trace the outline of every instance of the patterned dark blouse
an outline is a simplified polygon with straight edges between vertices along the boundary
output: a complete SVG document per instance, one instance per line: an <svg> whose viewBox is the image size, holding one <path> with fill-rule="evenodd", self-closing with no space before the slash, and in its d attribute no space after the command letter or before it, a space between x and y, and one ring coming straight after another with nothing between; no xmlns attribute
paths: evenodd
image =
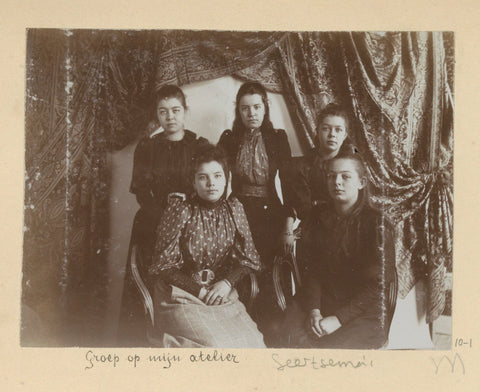
<svg viewBox="0 0 480 392"><path fill-rule="evenodd" d="M277 171L279 175L283 194L286 181L288 181L287 170L291 162L291 153L286 132L281 129L270 129L266 128L260 130L261 140L265 147L265 151L268 161L268 165L263 164L255 165L257 168L262 166L268 170L266 188L266 197L260 196L263 199L275 210L274 214L286 216L294 216L293 212L289 209L284 209L277 193L275 179ZM237 161L239 154L239 150L243 143L245 130L231 131L233 130L224 130L217 145L224 149L227 154L232 172L232 193L235 195L245 196L242 192L244 188L253 185L250 180L245 184L237 171Z"/></svg>
<svg viewBox="0 0 480 392"><path fill-rule="evenodd" d="M257 270L261 269L259 256L254 246L243 207L237 198L223 199L214 204L205 202L197 198L189 202L174 201L168 207L157 230L157 241L152 265L149 270L150 274L159 274L165 282L177 286L197 296L202 286L192 278L192 274L204 269L211 269L215 275L215 281L226 279L234 286L242 278L252 270Z"/></svg>
<svg viewBox="0 0 480 392"><path fill-rule="evenodd" d="M246 196L263 197L267 197L267 186L269 178L269 163L265 145L260 130L255 130L252 132L244 132L242 143L239 149L236 160L235 171L242 184L258 186L263 186L265 192L258 194L253 190L249 191L248 189L242 190L241 193Z"/></svg>

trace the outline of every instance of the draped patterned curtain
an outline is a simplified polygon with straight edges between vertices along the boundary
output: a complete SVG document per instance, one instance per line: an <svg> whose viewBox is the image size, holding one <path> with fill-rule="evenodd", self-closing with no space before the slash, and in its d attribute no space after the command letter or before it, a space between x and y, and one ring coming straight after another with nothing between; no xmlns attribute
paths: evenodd
<svg viewBox="0 0 480 392"><path fill-rule="evenodd" d="M385 210L396 226L397 263L400 279L399 283L400 295L406 296L418 278L426 276L427 288L427 320L432 321L442 313L445 305L444 281L446 268L451 268L452 254L452 186L453 132L452 103L447 82L445 49L442 33L348 33L340 36L341 53L350 95L357 123L356 140L367 161L373 183L372 191L374 203Z"/></svg>
<svg viewBox="0 0 480 392"><path fill-rule="evenodd" d="M46 344L79 344L78 336L96 336L102 322L106 283L105 268L107 250L109 181L106 162L109 139L105 132L107 119L105 83L108 53L102 34L91 31L73 32L54 30L30 30L27 37L26 134L26 155L23 278L22 303L40 315L44 330L49 333L41 339ZM22 325L23 341L29 343L28 325Z"/></svg>
<svg viewBox="0 0 480 392"><path fill-rule="evenodd" d="M152 127L157 128L157 124L146 125L154 118L154 94L162 85L169 84L183 85L217 78L234 74L239 71L256 66L258 70L266 70L265 60L270 59L276 42L281 42L287 33L235 32L187 31L177 30L167 30L165 31L133 31L109 32L108 36L112 43L109 49L109 76L107 82L110 93L108 102L110 138L113 149L120 149L137 138L143 132L149 132Z"/></svg>
<svg viewBox="0 0 480 392"><path fill-rule="evenodd" d="M446 33L292 33L278 46L279 54L278 68L281 78L281 90L285 97L297 131L307 147L314 146L316 118L319 112L328 102L336 101L351 109L354 116L351 135L365 158L373 185L371 189L373 203L384 210L395 224L396 230L397 267L399 274L399 294L404 298L419 279L425 279L428 287L427 320L432 321L441 314L445 306L444 272L451 271L452 258L453 194L452 170L453 148L453 99L451 91L453 80L453 35Z"/></svg>
<svg viewBox="0 0 480 392"><path fill-rule="evenodd" d="M355 115L353 138L365 155L374 185L372 191L375 203L388 211L398 230L397 252L401 294L405 296L417 279L425 276L429 286L428 308L430 321L435 319L444 307L443 278L445 267L451 267L452 191L452 113L453 49L452 37L436 33L316 33L171 31L29 30L27 40L26 154L25 222L22 302L39 313L54 337L71 330L71 324L90 328L92 337L98 334L104 312L108 242L108 216L109 176L106 159L108 151L121 149L144 133L152 116L155 89L166 83L185 84L229 75L262 82L271 91L283 93L296 130L306 149L314 145L316 115L329 101L337 101L348 106Z"/></svg>
<svg viewBox="0 0 480 392"><path fill-rule="evenodd" d="M295 33L289 35L288 39L278 46L283 92L293 121L297 129L299 129L305 146L310 149L315 146L316 126L316 119L319 112L331 101L339 101L342 95L335 77L335 65L331 60L331 53L334 49L329 39L329 33Z"/></svg>

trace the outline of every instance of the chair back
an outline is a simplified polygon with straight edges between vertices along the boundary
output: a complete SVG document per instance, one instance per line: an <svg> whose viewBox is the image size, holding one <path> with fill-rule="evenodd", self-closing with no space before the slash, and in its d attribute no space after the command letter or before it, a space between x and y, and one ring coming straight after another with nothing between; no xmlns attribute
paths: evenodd
<svg viewBox="0 0 480 392"><path fill-rule="evenodd" d="M141 252L138 251L138 245L134 243L130 246L129 256L131 272L136 286L140 293L145 310L145 314L148 314L152 326L156 325L155 324L154 315L153 302L152 298L139 269L137 261L137 258L140 258Z"/></svg>
<svg viewBox="0 0 480 392"><path fill-rule="evenodd" d="M398 288L398 276L395 267L394 270L394 276L392 280L389 284L387 288L387 302L386 325L386 331L388 335L393 318L396 307L397 302Z"/></svg>

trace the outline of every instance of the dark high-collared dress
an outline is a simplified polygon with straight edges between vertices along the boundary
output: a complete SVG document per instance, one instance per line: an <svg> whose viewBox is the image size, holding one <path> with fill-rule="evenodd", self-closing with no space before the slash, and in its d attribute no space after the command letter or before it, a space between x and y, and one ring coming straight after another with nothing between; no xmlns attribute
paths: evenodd
<svg viewBox="0 0 480 392"><path fill-rule="evenodd" d="M380 348L387 339L387 288L394 277L395 257L393 231L383 214L367 205L357 205L354 211L346 217L337 214L332 204L328 203L313 208L304 226L302 253L297 256L302 258L307 267L306 282L287 310L285 324L286 342L292 347L345 348ZM336 316L342 325L339 329L330 335L318 338L305 325L305 321L312 309L319 309L323 317Z"/></svg>
<svg viewBox="0 0 480 392"><path fill-rule="evenodd" d="M134 193L141 208L137 214L134 225L134 233L139 241L148 248L151 249L155 240L155 230L159 220L168 203L168 195L172 193L182 193L188 196L193 192L192 177L192 161L195 150L200 146L209 142L205 139L186 129L184 136L180 141L169 141L164 131L152 137L146 137L140 140L135 150L131 185L130 192Z"/></svg>

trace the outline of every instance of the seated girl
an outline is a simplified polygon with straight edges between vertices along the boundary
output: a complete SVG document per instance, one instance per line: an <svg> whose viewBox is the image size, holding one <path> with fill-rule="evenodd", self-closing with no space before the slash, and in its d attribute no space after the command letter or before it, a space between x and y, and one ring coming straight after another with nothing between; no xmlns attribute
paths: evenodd
<svg viewBox="0 0 480 392"><path fill-rule="evenodd" d="M254 246L243 207L236 198L226 199L225 195L228 181L228 169L225 155L221 149L209 145L200 149L194 161L193 187L196 193L189 201L172 201L167 209L157 230L157 238L152 265L149 270L150 274L158 276L154 285L155 337L160 345L166 347L199 347L250 348L264 347L263 337L241 303L236 288L237 284L250 273L261 269L260 258Z"/></svg>
<svg viewBox="0 0 480 392"><path fill-rule="evenodd" d="M332 201L314 207L304 226L302 255L308 271L305 283L292 304L287 310L285 322L287 345L294 347L340 348L353 348L358 349L379 348L386 342L388 328L385 290L394 277L395 255L391 229L382 213L369 206L366 190L367 182L364 165L357 154L340 154L326 163L326 174L328 191Z"/></svg>

